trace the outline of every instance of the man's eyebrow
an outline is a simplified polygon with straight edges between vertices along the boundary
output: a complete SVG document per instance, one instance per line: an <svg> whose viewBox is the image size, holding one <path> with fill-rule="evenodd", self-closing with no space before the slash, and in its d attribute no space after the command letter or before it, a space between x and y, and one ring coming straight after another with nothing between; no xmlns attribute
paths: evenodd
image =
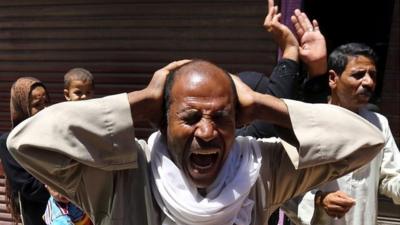
<svg viewBox="0 0 400 225"><path fill-rule="evenodd" d="M225 108L218 110L213 113L213 115L217 116L221 116L225 117L230 115L232 112L231 107L225 107Z"/></svg>
<svg viewBox="0 0 400 225"><path fill-rule="evenodd" d="M351 70L351 74L354 74L362 72L364 73L367 72L371 72L376 73L377 71L376 69L372 69L360 68L355 68Z"/></svg>
<svg viewBox="0 0 400 225"><path fill-rule="evenodd" d="M189 106L185 106L180 109L178 110L177 111L178 114L185 113L194 113L198 111L198 110Z"/></svg>

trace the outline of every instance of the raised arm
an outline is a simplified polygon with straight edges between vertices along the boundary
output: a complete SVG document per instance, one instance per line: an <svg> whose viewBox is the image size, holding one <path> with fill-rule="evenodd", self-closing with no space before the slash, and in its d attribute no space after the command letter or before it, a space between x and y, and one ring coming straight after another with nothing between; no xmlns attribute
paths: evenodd
<svg viewBox="0 0 400 225"><path fill-rule="evenodd" d="M300 79L299 73L298 54L298 49L299 45L293 33L289 29L289 28L280 22L281 15L278 11L278 7L273 5L273 0L268 0L268 13L264 21L264 26L267 31L271 33L274 39L278 44L283 53L282 59L280 59L269 77L260 73L249 71L242 72L238 74L241 79L255 91L265 94L265 93L280 98L286 98L290 99L294 98L294 88ZM235 135L246 136L252 136L258 138L262 138L276 136L276 132L272 124L262 121L256 121L237 130Z"/></svg>
<svg viewBox="0 0 400 225"><path fill-rule="evenodd" d="M278 44L283 53L282 58L290 59L297 62L298 60L299 52L298 48L299 44L291 30L285 25L280 22L281 14L282 13L278 13L278 6L274 6L273 0L268 0L268 13L266 17L264 22L264 26L267 31L271 33L274 39Z"/></svg>

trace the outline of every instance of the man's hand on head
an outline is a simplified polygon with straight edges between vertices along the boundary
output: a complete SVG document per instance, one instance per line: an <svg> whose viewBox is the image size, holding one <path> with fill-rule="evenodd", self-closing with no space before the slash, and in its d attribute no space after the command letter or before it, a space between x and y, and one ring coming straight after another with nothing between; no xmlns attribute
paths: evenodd
<svg viewBox="0 0 400 225"><path fill-rule="evenodd" d="M254 97L255 92L243 82L240 78L235 75L230 74L234 82L236 89L238 97L239 109L239 113L238 111L236 116L237 116L236 120L239 126L249 123L253 121L253 117L252 113L254 113L253 107L255 102L255 95Z"/></svg>
<svg viewBox="0 0 400 225"><path fill-rule="evenodd" d="M170 72L177 69L183 65L191 61L191 60L184 59L184 60L175 61L169 64L155 72L150 82L146 88L138 91L130 92L128 95L128 99L131 106L132 116L135 121L148 121L154 125L159 126L162 116L163 92L167 76Z"/></svg>
<svg viewBox="0 0 400 225"><path fill-rule="evenodd" d="M264 94L259 93L254 91L244 83L237 76L231 75L232 79L233 79L235 84L238 97L239 108L236 117L237 126L248 124L256 120L261 120L286 128L291 128L291 124L286 104L282 100L270 95Z"/></svg>

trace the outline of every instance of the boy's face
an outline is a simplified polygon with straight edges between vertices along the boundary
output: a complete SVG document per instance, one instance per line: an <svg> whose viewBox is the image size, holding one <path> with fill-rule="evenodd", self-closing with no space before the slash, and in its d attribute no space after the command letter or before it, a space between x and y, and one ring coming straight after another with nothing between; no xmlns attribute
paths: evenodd
<svg viewBox="0 0 400 225"><path fill-rule="evenodd" d="M71 101L83 100L92 98L93 94L92 85L92 83L88 81L76 80L71 80L70 84L68 89L64 89L64 95L66 99L66 100Z"/></svg>
<svg viewBox="0 0 400 225"><path fill-rule="evenodd" d="M46 91L43 87L44 86L37 86L31 91L29 103L30 108L29 108L31 115L34 115L44 108L49 105L49 101Z"/></svg>

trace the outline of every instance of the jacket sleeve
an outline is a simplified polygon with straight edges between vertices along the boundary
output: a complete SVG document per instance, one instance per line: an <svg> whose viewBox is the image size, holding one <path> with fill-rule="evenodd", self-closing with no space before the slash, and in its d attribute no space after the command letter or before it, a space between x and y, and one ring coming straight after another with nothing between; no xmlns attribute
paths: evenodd
<svg viewBox="0 0 400 225"><path fill-rule="evenodd" d="M299 195L319 185L327 182L354 170L360 167L374 158L378 152L382 149L384 141L382 134L377 128L364 119L353 113L343 108L331 105L323 104L310 104L289 100L285 100L289 112L293 130L279 130L282 148L274 151L269 151L262 146L263 162L262 177L266 186L269 205L277 206L289 199Z"/></svg>
<svg viewBox="0 0 400 225"><path fill-rule="evenodd" d="M134 139L133 123L126 93L102 98L83 101L60 103L47 108L17 126L10 134L7 141L8 148L17 161L30 173L41 181L80 205L86 201L94 207L99 195L104 192L102 185L112 185L115 174L114 171L118 171L135 168L137 164L137 152L141 146ZM93 199L82 199L85 195ZM78 196L78 192L83 195Z"/></svg>
<svg viewBox="0 0 400 225"><path fill-rule="evenodd" d="M292 60L288 59L281 59L278 63L274 68L269 79L268 85L265 88L265 90L260 90L261 93L266 93L274 96L279 98L292 99L294 98L295 88L300 82L300 78L299 67L298 63Z"/></svg>
<svg viewBox="0 0 400 225"><path fill-rule="evenodd" d="M383 126L384 130L383 130L386 141L385 146L383 152L383 157L381 165L380 176L380 182L379 189L380 193L392 199L395 204L400 204L400 153L398 148L395 142L389 126L388 122L386 118L381 119Z"/></svg>

